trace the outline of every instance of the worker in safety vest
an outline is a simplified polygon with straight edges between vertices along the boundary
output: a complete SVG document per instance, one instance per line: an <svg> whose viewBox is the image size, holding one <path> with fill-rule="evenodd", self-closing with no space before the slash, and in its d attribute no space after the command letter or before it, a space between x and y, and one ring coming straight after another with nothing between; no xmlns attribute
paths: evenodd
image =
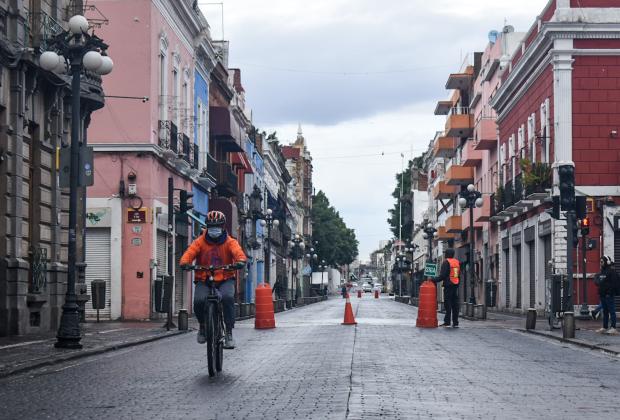
<svg viewBox="0 0 620 420"><path fill-rule="evenodd" d="M444 323L440 325L446 327L451 327L451 321L454 328L458 328L459 304L458 294L460 277L460 262L454 258L455 253L453 249L449 248L444 251L445 259L441 266L439 275L435 280L435 282L443 282L445 314Z"/></svg>

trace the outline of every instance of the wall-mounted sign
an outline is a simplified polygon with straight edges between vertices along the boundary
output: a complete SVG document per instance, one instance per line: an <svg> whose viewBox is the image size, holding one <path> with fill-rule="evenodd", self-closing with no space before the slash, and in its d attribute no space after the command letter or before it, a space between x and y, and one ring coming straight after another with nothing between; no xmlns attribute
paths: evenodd
<svg viewBox="0 0 620 420"><path fill-rule="evenodd" d="M142 226L138 225L132 227L132 232L138 234L142 232Z"/></svg>
<svg viewBox="0 0 620 420"><path fill-rule="evenodd" d="M139 209L127 209L127 222L130 223L146 223L147 219L148 208L143 207Z"/></svg>
<svg viewBox="0 0 620 420"><path fill-rule="evenodd" d="M132 238L131 243L134 246L141 246L142 244L142 239L140 238Z"/></svg>

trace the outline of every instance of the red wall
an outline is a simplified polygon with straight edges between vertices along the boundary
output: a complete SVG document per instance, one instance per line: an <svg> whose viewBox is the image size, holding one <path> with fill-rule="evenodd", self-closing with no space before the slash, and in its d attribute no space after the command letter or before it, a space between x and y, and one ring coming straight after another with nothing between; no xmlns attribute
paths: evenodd
<svg viewBox="0 0 620 420"><path fill-rule="evenodd" d="M500 144L505 144L508 150L508 139L513 133L515 136L515 150L517 147L517 133L522 124L527 128L527 122L528 118L532 113L536 113L536 129L539 134L541 121L540 114L540 106L548 97L550 104L550 125L548 134L553 140L553 74L551 65L549 65L530 88L528 92L519 100L504 119L498 123L500 139ZM553 142L551 142L550 158L553 162ZM537 158L540 157L540 145L537 143ZM510 180L512 173L507 174L507 180ZM516 175L520 172L518 165L517 166ZM510 156L509 151L506 156Z"/></svg>
<svg viewBox="0 0 620 420"><path fill-rule="evenodd" d="M573 159L576 165L576 184L595 186L620 184L620 137L611 137L611 130L620 131L620 56L575 56L573 75Z"/></svg>
<svg viewBox="0 0 620 420"><path fill-rule="evenodd" d="M570 0L570 7L575 8L585 8L606 7L619 7L618 0Z"/></svg>

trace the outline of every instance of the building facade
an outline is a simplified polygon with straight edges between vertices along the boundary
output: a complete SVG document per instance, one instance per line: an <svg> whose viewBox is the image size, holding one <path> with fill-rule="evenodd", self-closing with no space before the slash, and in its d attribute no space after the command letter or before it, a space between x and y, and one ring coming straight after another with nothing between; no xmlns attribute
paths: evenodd
<svg viewBox="0 0 620 420"><path fill-rule="evenodd" d="M0 158L0 210L4 221L0 226L0 325L0 336L43 333L57 330L66 292L68 252L68 188L61 188L59 172L61 168L60 155L68 151L71 128L71 111L70 76L58 71L50 72L43 70L38 63L40 54L47 49L53 36L66 29L69 18L75 14L85 14L82 1L59 1L55 2L39 1L0 1L0 55L1 59L0 72ZM104 103L100 77L85 71L82 76L82 132L79 140L85 144L91 114L102 107ZM83 258L82 235L78 234L78 262ZM83 284L78 284L78 290L83 291ZM80 274L78 282L84 281Z"/></svg>

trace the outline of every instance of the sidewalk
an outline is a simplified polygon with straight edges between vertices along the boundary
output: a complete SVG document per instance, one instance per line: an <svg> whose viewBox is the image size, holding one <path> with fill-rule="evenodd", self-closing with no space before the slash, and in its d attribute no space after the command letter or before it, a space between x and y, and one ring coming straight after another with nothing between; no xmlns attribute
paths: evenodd
<svg viewBox="0 0 620 420"><path fill-rule="evenodd" d="M602 320L576 320L575 339L563 339L562 329L556 329L550 330L548 320L545 318L537 317L536 330L525 330L525 316L493 312L487 312L487 323L496 323L507 327L514 328L530 333L589 348L591 349L600 350L616 355L620 355L620 335L611 336L594 332L602 326Z"/></svg>
<svg viewBox="0 0 620 420"><path fill-rule="evenodd" d="M84 347L80 350L58 349L54 347L55 340L55 333L37 336L15 337L0 337L0 378L44 366L51 365L74 359L141 344L185 333L175 328L167 331L162 326L166 320L145 322L104 322L98 323L90 322L80 324L82 336L81 343Z"/></svg>

